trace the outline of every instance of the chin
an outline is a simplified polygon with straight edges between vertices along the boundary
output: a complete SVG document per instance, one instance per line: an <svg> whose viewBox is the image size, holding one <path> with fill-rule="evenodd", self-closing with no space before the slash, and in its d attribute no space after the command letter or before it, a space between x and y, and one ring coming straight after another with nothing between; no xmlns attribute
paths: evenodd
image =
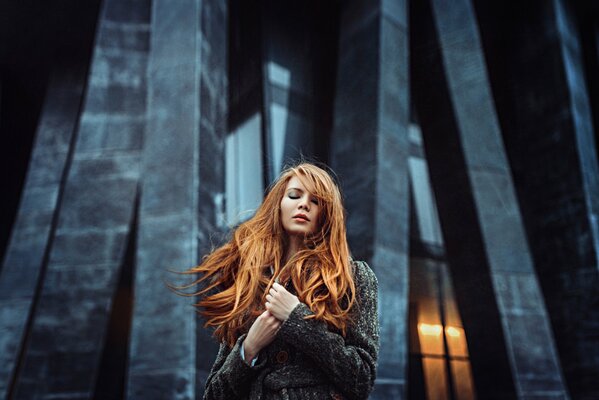
<svg viewBox="0 0 599 400"><path fill-rule="evenodd" d="M287 230L287 234L290 236L299 236L303 237L311 234L313 232L307 229L290 229L292 230Z"/></svg>

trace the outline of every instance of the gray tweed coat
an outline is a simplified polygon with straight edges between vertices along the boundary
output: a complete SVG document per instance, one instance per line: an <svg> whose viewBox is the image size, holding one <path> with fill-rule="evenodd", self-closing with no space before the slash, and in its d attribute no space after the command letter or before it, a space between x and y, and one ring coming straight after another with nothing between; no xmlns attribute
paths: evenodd
<svg viewBox="0 0 599 400"><path fill-rule="evenodd" d="M261 399L265 400L274 399L302 400L307 399L367 399L375 381L379 341L379 328L377 306L378 281L370 268L364 261L353 261L357 299L354 307L355 323L348 330L345 338L327 329L327 325L321 321L303 319L312 312L304 303L300 303L282 325L274 341L261 351L255 366L250 366L243 361L240 354L240 347L247 334L240 335L233 349L222 343L214 364L206 382L204 400Z"/></svg>

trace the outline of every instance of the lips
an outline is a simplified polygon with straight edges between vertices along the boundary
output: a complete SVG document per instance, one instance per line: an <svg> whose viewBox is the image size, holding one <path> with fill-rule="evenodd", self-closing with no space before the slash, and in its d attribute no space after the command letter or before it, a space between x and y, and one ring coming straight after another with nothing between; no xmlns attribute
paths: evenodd
<svg viewBox="0 0 599 400"><path fill-rule="evenodd" d="M292 217L295 219L300 219L306 221L310 221L308 217L304 214L296 214L296 215Z"/></svg>

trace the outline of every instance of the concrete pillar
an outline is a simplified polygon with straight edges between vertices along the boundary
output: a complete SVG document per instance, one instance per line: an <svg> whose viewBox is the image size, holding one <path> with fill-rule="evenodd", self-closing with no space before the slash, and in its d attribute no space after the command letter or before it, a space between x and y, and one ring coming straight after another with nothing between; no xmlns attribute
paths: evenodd
<svg viewBox="0 0 599 400"><path fill-rule="evenodd" d="M127 397L131 399L153 398L191 399L202 396L203 381L213 361L215 344L205 334L201 341L196 336L201 329L189 299L179 297L167 289L164 282L183 283L175 274L169 274L167 269L182 270L198 264L200 252L209 249L210 233L214 233L223 191L223 142L225 134L226 86L226 3L215 1L181 0L158 0L153 3L151 50L148 63L148 103L146 133L143 152L141 192L134 291L135 298L129 358ZM201 370L196 383L197 366Z"/></svg>
<svg viewBox="0 0 599 400"><path fill-rule="evenodd" d="M499 3L482 7L481 32L489 50L491 76L493 80L498 112L503 127L506 146L511 162L515 184L524 215L537 275L544 293L566 382L573 398L593 398L599 396L599 339L595 333L599 328L598 290L599 274L599 169L597 165L597 137L593 130L591 103L588 97L596 83L597 76L588 75L585 80L583 50L598 54L591 48L583 48L581 35L582 21L574 17L573 3L561 1L534 1L514 14L512 8L506 9ZM514 15L509 28L493 22L501 15ZM506 65L497 69L494 60L502 60Z"/></svg>
<svg viewBox="0 0 599 400"><path fill-rule="evenodd" d="M414 44L415 72L419 87L415 89L418 114L423 130L433 185L437 198L448 258L468 340L477 396L490 399L551 397L567 398L548 317L533 265L494 106L473 8L468 0L449 3L432 0L428 12L426 5L419 5L416 12L421 23L418 35L422 39Z"/></svg>
<svg viewBox="0 0 599 400"><path fill-rule="evenodd" d="M15 391L16 398L39 398L43 396L78 398L92 398L104 343L108 318L132 220L139 175L139 161L146 107L146 91L145 78L148 43L149 2L107 0L102 6L83 110L79 120L76 142L68 174L60 181L63 187L48 255L44 279L41 285Z"/></svg>
<svg viewBox="0 0 599 400"><path fill-rule="evenodd" d="M348 213L348 237L354 257L369 262L379 279L380 346L378 377L372 399L406 398L408 295L409 192L408 187L408 122L409 106L407 2L383 1L352 1L345 3L341 18L337 84L335 103L334 130L331 142L331 165L340 177Z"/></svg>
<svg viewBox="0 0 599 400"><path fill-rule="evenodd" d="M7 398L10 386L16 374L21 350L25 340L35 302L37 289L47 261L47 248L51 246L57 208L62 190L61 183L69 162L69 153L82 101L85 78L85 69L52 73L35 139L31 158L18 212L0 273L0 398Z"/></svg>

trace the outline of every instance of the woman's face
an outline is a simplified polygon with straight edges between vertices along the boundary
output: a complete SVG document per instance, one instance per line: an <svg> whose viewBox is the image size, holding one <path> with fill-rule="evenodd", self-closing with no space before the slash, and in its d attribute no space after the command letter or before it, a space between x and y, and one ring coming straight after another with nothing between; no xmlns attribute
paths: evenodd
<svg viewBox="0 0 599 400"><path fill-rule="evenodd" d="M288 182L285 192L280 204L282 225L288 235L305 235L313 233L319 228L318 223L320 208L318 199L311 194L302 184L300 180L294 175Z"/></svg>

